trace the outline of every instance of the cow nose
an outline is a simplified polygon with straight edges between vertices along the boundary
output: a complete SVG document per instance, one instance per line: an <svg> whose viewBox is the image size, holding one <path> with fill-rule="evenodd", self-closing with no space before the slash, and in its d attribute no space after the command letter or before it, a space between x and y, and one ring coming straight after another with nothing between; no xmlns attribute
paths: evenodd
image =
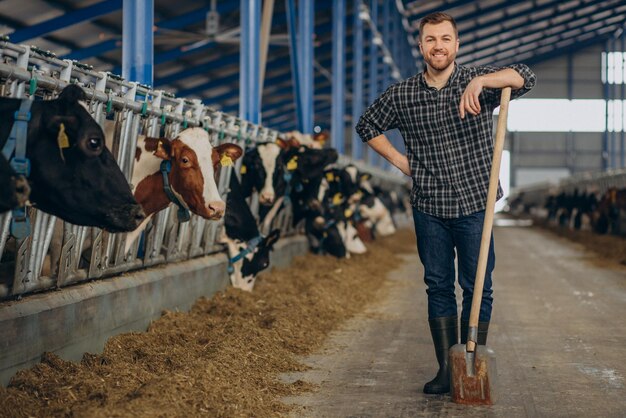
<svg viewBox="0 0 626 418"><path fill-rule="evenodd" d="M143 221L146 217L145 213L140 205L133 205L131 209L131 215L135 222L138 227Z"/></svg>
<svg viewBox="0 0 626 418"><path fill-rule="evenodd" d="M22 176L18 176L15 180L15 187L17 202L20 207L24 205L29 198L30 194L30 188L27 180Z"/></svg>
<svg viewBox="0 0 626 418"><path fill-rule="evenodd" d="M260 203L266 205L273 203L274 199L274 194L270 192L262 192L259 199Z"/></svg>
<svg viewBox="0 0 626 418"><path fill-rule="evenodd" d="M209 214L212 219L218 219L222 217L224 213L225 209L225 202L221 201L212 201L214 202L209 202L208 207Z"/></svg>

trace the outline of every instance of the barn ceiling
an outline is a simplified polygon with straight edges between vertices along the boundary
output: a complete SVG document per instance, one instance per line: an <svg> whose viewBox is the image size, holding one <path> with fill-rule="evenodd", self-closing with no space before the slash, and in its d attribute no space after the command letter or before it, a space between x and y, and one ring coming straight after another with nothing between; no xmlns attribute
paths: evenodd
<svg viewBox="0 0 626 418"><path fill-rule="evenodd" d="M579 50L595 44L602 44L624 26L626 19L626 0L529 0L457 0L417 1L395 0L391 13L402 14L404 35L414 44L418 36L419 19L433 11L446 11L454 16L458 23L461 42L458 63L477 65L484 64L505 65L515 62L537 63ZM206 17L211 8L211 1L177 0L155 0L155 25L154 86L186 97L200 98L210 105L237 114L239 95L239 0L219 0L216 5L219 16L219 36L206 36ZM10 36L11 42L31 44L54 53L61 58L76 59L99 70L121 73L122 48L122 0L2 0L0 4L0 32ZM296 119L292 87L284 1L275 4L272 26L272 38L263 93L263 123L273 128L284 130L295 128ZM327 128L330 122L330 77L332 46L332 1L316 0L315 5L315 122ZM348 91L352 85L352 1L347 1L346 71ZM405 65L403 77L421 69L421 61L416 48L408 44L403 48ZM367 70L364 86L369 86Z"/></svg>

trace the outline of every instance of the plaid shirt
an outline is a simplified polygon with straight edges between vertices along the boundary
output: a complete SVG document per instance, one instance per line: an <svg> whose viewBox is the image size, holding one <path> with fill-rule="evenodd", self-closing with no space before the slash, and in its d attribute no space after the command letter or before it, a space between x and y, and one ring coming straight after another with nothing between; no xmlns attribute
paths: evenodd
<svg viewBox="0 0 626 418"><path fill-rule="evenodd" d="M480 96L481 113L476 116L466 113L465 119L460 119L459 106L461 97L468 83L475 77L504 69L489 66L469 67L456 64L446 85L439 90L428 86L422 73L418 74L391 86L364 112L355 128L362 140L366 142L388 130L397 128L403 136L412 176L411 204L418 210L440 218L455 218L485 209L493 150L493 110L499 106L501 89L484 89ZM517 98L531 90L536 83L536 76L526 65L516 64L506 67L516 70L524 79L524 87L512 91L511 99ZM501 198L503 193L499 185L497 199Z"/></svg>

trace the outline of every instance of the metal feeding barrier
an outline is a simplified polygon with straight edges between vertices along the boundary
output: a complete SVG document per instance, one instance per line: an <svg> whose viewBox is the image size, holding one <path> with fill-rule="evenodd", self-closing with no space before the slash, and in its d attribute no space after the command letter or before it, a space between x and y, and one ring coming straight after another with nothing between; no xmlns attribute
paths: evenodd
<svg viewBox="0 0 626 418"><path fill-rule="evenodd" d="M54 99L67 84L77 83L86 91L89 112L104 129L106 119L114 123L113 144L108 144L127 180L131 179L138 135L174 137L186 127L202 126L209 133L212 143L233 142L244 148L260 142L273 142L284 134L202 105L201 100L189 100L124 79L108 72L96 71L92 67L75 61L58 59L54 54L31 46L11 44L6 36L0 40L0 96L19 98L34 96L44 99ZM9 227L11 212L0 215L0 300L12 298L30 292L61 287L86 280L112 276L129 271L165 263L198 257L223 251L224 247L216 242L224 221L209 221L193 214L187 223L179 223L175 212L168 208L154 216L145 232L141 246L138 239L128 252L124 252L126 234L112 234L98 228L76 226L30 207L31 235L18 240L10 236ZM281 236L289 236L298 232L292 227L290 207L276 215L271 227L281 229ZM379 183L399 186L402 182L399 178L374 168L360 166L380 175ZM223 171L217 188L225 201L232 168ZM258 197L253 196L251 203L253 213L258 213ZM241 158L233 168L239 173ZM341 163L346 164L351 160L343 158Z"/></svg>

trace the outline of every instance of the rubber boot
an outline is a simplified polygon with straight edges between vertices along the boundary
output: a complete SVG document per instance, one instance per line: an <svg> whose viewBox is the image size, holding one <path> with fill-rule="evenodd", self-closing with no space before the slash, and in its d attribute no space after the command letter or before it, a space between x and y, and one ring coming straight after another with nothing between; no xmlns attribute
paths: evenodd
<svg viewBox="0 0 626 418"><path fill-rule="evenodd" d="M450 377L449 354L449 349L458 342L458 316L452 317L442 317L429 320L430 329L434 345L439 368L437 375L434 379L424 385L423 392L427 394L442 394L450 392Z"/></svg>
<svg viewBox="0 0 626 418"><path fill-rule="evenodd" d="M488 333L489 323L488 321L486 322L479 322L478 326L477 345L486 345ZM469 320L465 320L461 319L461 344L467 344L467 337L469 325Z"/></svg>

